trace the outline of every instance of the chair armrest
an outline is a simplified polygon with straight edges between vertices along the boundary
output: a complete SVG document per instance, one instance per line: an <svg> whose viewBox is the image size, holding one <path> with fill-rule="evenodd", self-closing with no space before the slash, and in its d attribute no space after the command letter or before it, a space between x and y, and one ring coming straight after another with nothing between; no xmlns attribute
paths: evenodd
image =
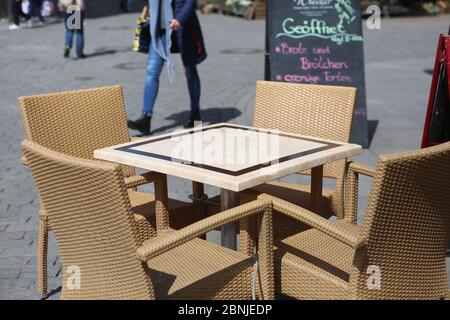
<svg viewBox="0 0 450 320"><path fill-rule="evenodd" d="M350 223L356 224L357 220L358 199L358 195L359 175L361 174L370 177L374 177L376 172L376 168L369 165L353 162L349 162L347 165L347 170L345 188L345 208L344 219Z"/></svg>
<svg viewBox="0 0 450 320"><path fill-rule="evenodd" d="M125 178L124 180L125 186L128 189L132 188L136 188L136 187L154 182L154 177L151 172L141 175L137 175ZM23 165L28 166L28 161L24 155L23 155L20 160Z"/></svg>
<svg viewBox="0 0 450 320"><path fill-rule="evenodd" d="M374 177L376 172L376 168L372 166L365 164L354 162L350 162L348 165L348 171L353 172L359 174L366 175L364 176Z"/></svg>
<svg viewBox="0 0 450 320"><path fill-rule="evenodd" d="M147 240L138 248L137 253L141 261L144 262L200 236L219 227L242 219L259 213L264 213L271 212L271 202L264 200L257 200L222 212L215 215L199 221L180 230L167 233L154 239Z"/></svg>
<svg viewBox="0 0 450 320"><path fill-rule="evenodd" d="M148 172L141 175L135 175L124 179L125 186L127 189L134 188L138 187L139 186L147 184L152 183L155 181L155 176L153 172Z"/></svg>
<svg viewBox="0 0 450 320"><path fill-rule="evenodd" d="M23 155L20 160L23 165L28 166L28 161L24 155Z"/></svg>
<svg viewBox="0 0 450 320"><path fill-rule="evenodd" d="M266 194L259 195L257 199L272 200L273 210L310 226L356 249L364 245L366 241L362 233L354 225L344 226L341 224L339 225L332 221L326 219L308 210L293 204L289 202Z"/></svg>
<svg viewBox="0 0 450 320"><path fill-rule="evenodd" d="M168 232L164 232L161 236L145 241L137 250L137 254L141 261L145 262L178 246L219 227L254 215L261 214L262 218L258 234L258 243L254 246L257 250L257 260L259 263L258 275L260 286L259 294L262 299L272 300L275 298L274 285L274 270L273 247L272 214L272 202L259 199L223 212L195 223L178 231Z"/></svg>

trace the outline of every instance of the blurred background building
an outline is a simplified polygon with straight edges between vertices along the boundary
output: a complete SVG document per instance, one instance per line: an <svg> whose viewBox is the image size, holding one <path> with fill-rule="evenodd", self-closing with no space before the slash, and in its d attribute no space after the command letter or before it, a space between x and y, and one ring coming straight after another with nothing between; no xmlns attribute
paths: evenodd
<svg viewBox="0 0 450 320"><path fill-rule="evenodd" d="M391 16L420 15L433 15L441 13L450 12L450 0L436 0L432 1L426 0L361 0L361 8L363 13L369 5L379 5L382 9L383 14ZM266 15L266 0L198 0L198 7L204 13L217 13L238 16L248 19L264 19ZM92 1L87 1L87 16L91 18L107 16L118 14L124 11L126 0L96 0ZM10 0L0 0L0 18L8 18ZM131 6L127 10L134 12L140 11L146 0L130 0ZM43 4L47 3L56 7L58 0L44 0Z"/></svg>

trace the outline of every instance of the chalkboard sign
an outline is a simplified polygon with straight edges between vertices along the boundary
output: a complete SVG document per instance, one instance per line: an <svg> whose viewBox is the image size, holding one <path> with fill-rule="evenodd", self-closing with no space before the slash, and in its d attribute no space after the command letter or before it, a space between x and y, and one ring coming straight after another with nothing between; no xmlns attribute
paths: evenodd
<svg viewBox="0 0 450 320"><path fill-rule="evenodd" d="M450 97L449 93L450 89L449 73L450 65L450 36L441 35L439 40L433 76L432 84L430 92L427 115L423 134L422 147L426 147L450 141Z"/></svg>
<svg viewBox="0 0 450 320"><path fill-rule="evenodd" d="M358 88L358 96L352 130L352 142L368 147L368 137L366 103L363 44L361 13L361 4L359 0L268 0L268 20L267 30L270 80L297 83L349 86Z"/></svg>

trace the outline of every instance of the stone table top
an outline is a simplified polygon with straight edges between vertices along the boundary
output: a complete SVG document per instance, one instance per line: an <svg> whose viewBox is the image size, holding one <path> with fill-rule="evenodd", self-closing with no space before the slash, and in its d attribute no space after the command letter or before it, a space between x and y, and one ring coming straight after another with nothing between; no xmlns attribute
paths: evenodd
<svg viewBox="0 0 450 320"><path fill-rule="evenodd" d="M200 127L189 130L184 130L97 150L93 153L95 158L167 174L237 192L259 185L272 180L362 153L361 146L282 132L224 123Z"/></svg>

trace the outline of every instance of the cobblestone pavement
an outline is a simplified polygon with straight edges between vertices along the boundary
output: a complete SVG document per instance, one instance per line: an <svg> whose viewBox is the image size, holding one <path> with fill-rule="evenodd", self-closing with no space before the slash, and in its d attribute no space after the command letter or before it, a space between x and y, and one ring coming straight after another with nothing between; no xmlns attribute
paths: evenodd
<svg viewBox="0 0 450 320"><path fill-rule="evenodd" d="M63 29L62 24L53 24L33 29L26 29L14 32L8 31L5 22L0 23L0 162L0 299L38 299L35 289L36 267L35 253L38 221L38 201L29 171L19 163L21 152L19 144L24 136L17 100L18 96L117 84L123 84L128 114L132 118L139 116L146 65L145 55L131 53L129 49L133 34L135 15L130 14L89 20L86 25L86 51L88 59L80 61L62 59ZM369 119L374 133L371 148L357 159L375 165L377 154L417 148L420 143L431 77L426 71L432 68L438 34L448 30L449 15L430 18L408 18L383 20L383 30L366 32L365 48ZM241 124L251 124L253 108L255 81L263 77L264 21L250 22L230 17L201 15L209 57L199 68L203 86L202 103L205 122L228 121ZM165 72L162 77L160 94L156 107L153 124L158 133L175 129L188 115L188 96L180 61L176 58L176 74L174 84L170 85ZM49 252L49 283L50 299L56 299L62 272L55 243L51 238ZM169 184L171 197L186 199L191 183L170 177ZM370 180L363 179L361 186L360 207L361 221L370 186ZM216 189L207 188L212 196L217 193Z"/></svg>

